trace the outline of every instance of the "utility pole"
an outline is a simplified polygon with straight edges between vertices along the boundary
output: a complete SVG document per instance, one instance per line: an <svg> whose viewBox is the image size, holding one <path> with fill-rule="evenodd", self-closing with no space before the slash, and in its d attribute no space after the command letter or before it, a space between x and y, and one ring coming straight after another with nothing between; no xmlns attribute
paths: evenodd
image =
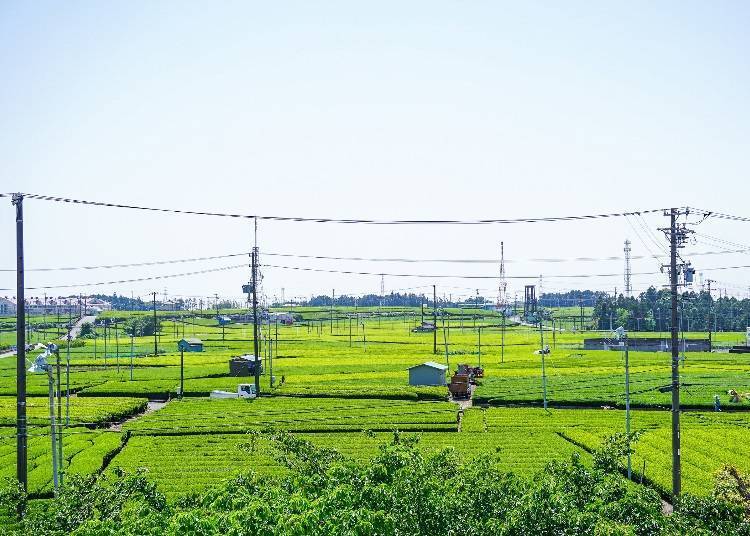
<svg viewBox="0 0 750 536"><path fill-rule="evenodd" d="M632 480L632 470L630 446L630 396L629 373L629 346L627 332L623 330L625 365L625 386L626 408L626 430L627 452L627 475L629 480Z"/></svg>
<svg viewBox="0 0 750 536"><path fill-rule="evenodd" d="M335 297L335 288L334 290L333 288L332 293L330 312L330 333L332 336L333 332L333 319L334 315L333 312Z"/></svg>
<svg viewBox="0 0 750 536"><path fill-rule="evenodd" d="M151 294L153 294L153 321L154 327L153 325L154 333L153 332L154 339L154 357L158 356L157 330L157 321L156 302L156 298L157 292L155 291Z"/></svg>
<svg viewBox="0 0 750 536"><path fill-rule="evenodd" d="M677 287L677 246L678 238L677 234L676 209L671 209L670 214L670 276L671 298L671 337L672 369L672 432L673 494L675 498L681 494L681 468L680 435L680 409L679 376L679 362L677 320L677 304L678 300Z"/></svg>
<svg viewBox="0 0 750 536"><path fill-rule="evenodd" d="M433 353L437 355L437 306L436 289L436 285L433 285L433 321L434 325L433 336Z"/></svg>
<svg viewBox="0 0 750 536"><path fill-rule="evenodd" d="M255 366L254 370L255 376L255 384L256 396L260 394L260 366L258 362L259 357L258 324L258 312L257 308L258 304L257 295L257 279L258 249L257 245L253 247L252 254L252 296L253 318L253 331ZM257 220L256 222L256 231L257 229Z"/></svg>
<svg viewBox="0 0 750 536"><path fill-rule="evenodd" d="M687 229L685 224L677 224L678 216L689 214L689 210L680 210L673 208L664 213L670 218L670 227L666 229L660 229L669 237L670 247L670 262L669 267L671 303L671 354L672 382L671 386L672 398L672 485L674 498L678 498L681 493L681 462L680 439L680 397L678 319L678 269L683 271L690 264L686 263L677 264L678 248L684 247L688 234L694 232Z"/></svg>
<svg viewBox="0 0 750 536"><path fill-rule="evenodd" d="M182 399L184 395L184 347L181 346L180 351L180 391L179 398Z"/></svg>
<svg viewBox="0 0 750 536"><path fill-rule="evenodd" d="M17 286L16 293L17 302L16 335L16 380L17 398L16 402L17 416L16 420L17 444L17 479L23 488L24 492L27 491L27 428L26 405L26 357L25 316L24 247L23 224L23 197L21 193L12 195L12 203L16 209Z"/></svg>

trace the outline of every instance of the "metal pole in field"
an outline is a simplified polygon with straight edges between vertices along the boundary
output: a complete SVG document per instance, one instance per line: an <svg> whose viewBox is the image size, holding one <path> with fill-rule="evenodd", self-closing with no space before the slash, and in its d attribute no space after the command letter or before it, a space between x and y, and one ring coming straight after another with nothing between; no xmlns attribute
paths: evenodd
<svg viewBox="0 0 750 536"><path fill-rule="evenodd" d="M15 193L12 198L12 203L16 209L16 240L17 262L17 284L16 295L17 299L16 324L16 388L17 392L16 401L17 463L17 478L25 492L27 488L27 428L26 405L26 349L25 316L24 249L23 226L23 196Z"/></svg>
<svg viewBox="0 0 750 536"><path fill-rule="evenodd" d="M352 317L350 312L349 315L349 346L352 347Z"/></svg>
<svg viewBox="0 0 750 536"><path fill-rule="evenodd" d="M180 392L179 397L181 400L184 395L184 347L180 347Z"/></svg>
<svg viewBox="0 0 750 536"><path fill-rule="evenodd" d="M70 332L68 335L66 357L66 426L70 424L70 347L71 337Z"/></svg>
<svg viewBox="0 0 750 536"><path fill-rule="evenodd" d="M119 349L118 328L118 323L116 319L115 318L114 327L115 335L116 355L116 359L117 371L119 374Z"/></svg>
<svg viewBox="0 0 750 536"><path fill-rule="evenodd" d="M630 453L630 397L629 374L629 347L627 334L624 335L625 357L625 385L626 407L626 443L627 451L627 475L629 480L632 480L631 451Z"/></svg>
<svg viewBox="0 0 750 536"><path fill-rule="evenodd" d="M443 316L442 321L443 326L442 327L444 342L446 360L446 364L450 369L449 356L448 345L447 341L445 325L445 319ZM437 327L436 325L435 328Z"/></svg>
<svg viewBox="0 0 750 536"><path fill-rule="evenodd" d="M678 333L678 298L677 249L678 235L676 217L677 219L677 210L673 208L670 212L670 276L671 298L671 343L672 365L672 465L673 493L674 497L679 497L681 490L681 463L680 440L680 397Z"/></svg>
<svg viewBox="0 0 750 536"><path fill-rule="evenodd" d="M54 410L54 382L51 365L47 365L47 369L49 389L49 405L50 427L50 432L52 453L53 483L55 492L57 492L58 486L58 464L56 438L57 431Z"/></svg>
<svg viewBox="0 0 750 536"><path fill-rule="evenodd" d="M481 345L481 334L482 326L480 326L478 330L478 366L481 367L481 357L482 353L481 352L482 348Z"/></svg>
<svg viewBox="0 0 750 536"><path fill-rule="evenodd" d="M542 364L542 375L543 397L543 406L546 411L547 408L547 392L545 362L545 352L544 343L543 328L542 319L540 315L539 327L540 333L540 353Z"/></svg>
<svg viewBox="0 0 750 536"><path fill-rule="evenodd" d="M365 324L366 323L362 322L363 336L363 348L366 353L366 337L365 328Z"/></svg>
<svg viewBox="0 0 750 536"><path fill-rule="evenodd" d="M434 325L433 334L433 353L437 355L437 306L436 289L436 285L433 285L433 321Z"/></svg>
<svg viewBox="0 0 750 536"><path fill-rule="evenodd" d="M335 292L335 288L334 290L333 288L332 293L330 312L330 333L333 334L333 320L334 316L333 309L334 311Z"/></svg>
<svg viewBox="0 0 750 536"><path fill-rule="evenodd" d="M712 302L711 289L711 284L714 280L709 279L707 280L708 300L708 317L707 321L708 327L708 331L709 351L712 351L712 340L711 317Z"/></svg>
<svg viewBox="0 0 750 536"><path fill-rule="evenodd" d="M58 435L58 457L59 471L62 472L64 458L63 458L62 423L62 405L61 382L61 363L59 351L56 354L57 384L57 415L56 432ZM70 332L68 332L68 341L70 338ZM62 475L60 479L62 481Z"/></svg>
<svg viewBox="0 0 750 536"><path fill-rule="evenodd" d="M154 357L158 356L158 352L157 329L157 324L156 301L156 294L155 290L152 294L153 294L153 326L154 334L153 332L154 340Z"/></svg>
<svg viewBox="0 0 750 536"><path fill-rule="evenodd" d="M505 330L506 318L505 311L502 312L501 336L501 363L504 363L504 354L505 334Z"/></svg>
<svg viewBox="0 0 750 536"><path fill-rule="evenodd" d="M130 359L130 379L132 382L133 378L133 370L134 348L134 337L135 329L133 326L133 331L131 334L131 338Z"/></svg>
<svg viewBox="0 0 750 536"><path fill-rule="evenodd" d="M274 349L277 356L278 356L278 317L275 320L275 334L273 342ZM270 366L270 377L271 387L274 387L275 380L273 374L273 353L272 351Z"/></svg>

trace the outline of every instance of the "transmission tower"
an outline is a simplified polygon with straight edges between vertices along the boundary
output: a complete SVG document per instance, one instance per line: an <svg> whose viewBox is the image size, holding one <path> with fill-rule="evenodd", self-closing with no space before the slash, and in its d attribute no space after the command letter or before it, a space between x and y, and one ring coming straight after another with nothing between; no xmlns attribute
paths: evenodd
<svg viewBox="0 0 750 536"><path fill-rule="evenodd" d="M632 297L631 268L631 241L626 238L624 250L625 256L625 271L624 275L625 293L626 297Z"/></svg>
<svg viewBox="0 0 750 536"><path fill-rule="evenodd" d="M381 297L385 295L385 288L384 275L381 274L380 291L380 293Z"/></svg>
<svg viewBox="0 0 750 536"><path fill-rule="evenodd" d="M504 262L504 242L501 242L500 268L499 275L499 282L497 302L497 309L502 310L506 307L507 303L507 285Z"/></svg>

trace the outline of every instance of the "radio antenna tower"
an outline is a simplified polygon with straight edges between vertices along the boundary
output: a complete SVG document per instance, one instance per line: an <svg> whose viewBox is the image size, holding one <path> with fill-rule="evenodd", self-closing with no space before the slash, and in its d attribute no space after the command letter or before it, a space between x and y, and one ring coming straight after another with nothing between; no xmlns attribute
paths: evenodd
<svg viewBox="0 0 750 536"><path fill-rule="evenodd" d="M624 275L625 293L626 298L632 296L631 269L631 241L626 238L624 250L625 256L625 271Z"/></svg>
<svg viewBox="0 0 750 536"><path fill-rule="evenodd" d="M504 309L507 303L507 285L504 262L504 242L501 242L500 270L499 275L499 283L497 303L497 309L501 310Z"/></svg>

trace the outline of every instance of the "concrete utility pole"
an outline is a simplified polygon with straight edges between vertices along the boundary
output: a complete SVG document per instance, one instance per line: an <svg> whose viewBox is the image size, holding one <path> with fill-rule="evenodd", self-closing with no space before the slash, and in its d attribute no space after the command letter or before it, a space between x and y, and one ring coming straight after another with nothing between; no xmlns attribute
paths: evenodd
<svg viewBox="0 0 750 536"><path fill-rule="evenodd" d="M712 349L712 334L711 321L712 305L711 284L716 281L709 279L705 282L707 283L708 297L709 295L708 302L709 300L708 309L708 314L707 323L708 329L709 351L713 350Z"/></svg>
<svg viewBox="0 0 750 536"><path fill-rule="evenodd" d="M258 253L258 247L254 245L252 252L252 296L253 318L253 333L254 347L255 385L256 395L260 395L260 368L258 360L259 356L259 345L258 314L257 305L258 307L257 292L257 275Z"/></svg>
<svg viewBox="0 0 750 536"><path fill-rule="evenodd" d="M680 414L679 371L679 356L677 322L678 305L677 282L677 249L678 245L677 222L677 211L673 208L670 212L670 277L671 299L671 342L672 364L672 450L673 478L673 497L679 497L681 490L681 463L680 440Z"/></svg>
<svg viewBox="0 0 750 536"><path fill-rule="evenodd" d="M16 365L17 413L16 425L17 439L17 479L25 492L27 488L27 427L26 404L26 356L25 317L24 246L23 223L23 196L15 193L12 197L12 203L16 209L16 239L17 261L17 289L16 350L17 358Z"/></svg>
<svg viewBox="0 0 750 536"><path fill-rule="evenodd" d="M670 260L669 269L671 297L671 355L672 381L671 385L672 399L672 485L674 498L678 498L681 493L681 462L680 439L680 400L679 357L678 292L678 269L683 271L686 276L691 269L685 270L689 263L682 263L678 265L678 248L683 248L689 234L693 232L687 229L685 224L677 224L677 218L682 215L688 216L689 210L680 210L673 208L664 213L670 218L670 228L660 229L669 237L670 247Z"/></svg>

